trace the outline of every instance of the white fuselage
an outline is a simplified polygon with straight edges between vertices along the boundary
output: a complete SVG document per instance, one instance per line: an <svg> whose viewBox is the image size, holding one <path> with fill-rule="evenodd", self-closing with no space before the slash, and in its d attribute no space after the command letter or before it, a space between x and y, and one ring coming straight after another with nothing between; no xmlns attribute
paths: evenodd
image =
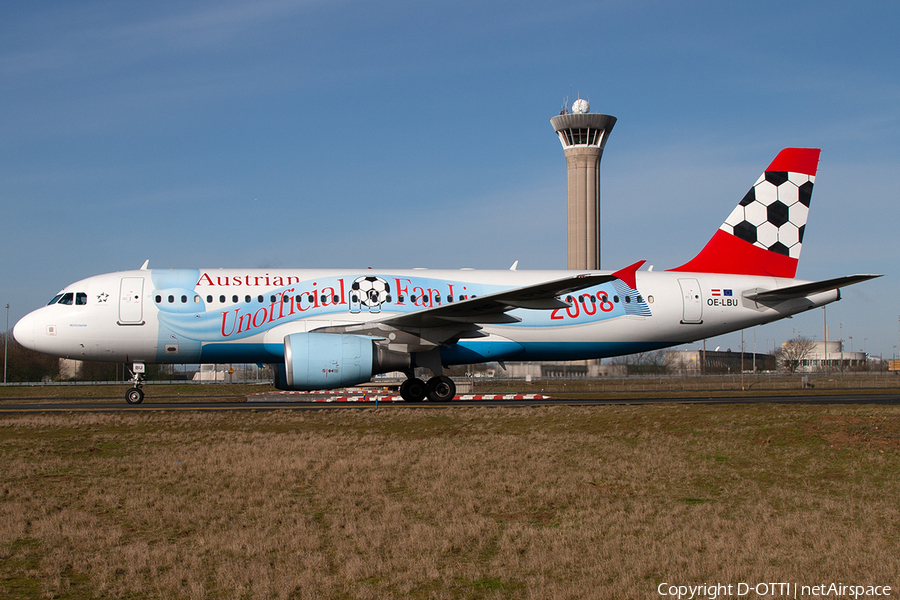
<svg viewBox="0 0 900 600"><path fill-rule="evenodd" d="M574 275L571 271L396 270L392 271L261 269L158 269L119 272L91 277L67 286L55 302L26 315L14 328L15 339L27 347L52 355L81 360L160 363L237 362L279 363L284 359L284 338L290 334L371 321ZM520 322L481 325L480 336L440 342L441 361L446 365L501 360L572 360L615 356L680 344L780 319L840 299L835 289L766 306L745 298L743 294L801 284L801 280L726 274L637 271L635 289L617 280L564 297L570 306L548 310L515 309L508 313ZM402 337L384 336L393 350L413 352L422 350ZM378 280L379 289L363 293L354 283L365 279ZM426 340L430 332L425 328L419 334Z"/></svg>

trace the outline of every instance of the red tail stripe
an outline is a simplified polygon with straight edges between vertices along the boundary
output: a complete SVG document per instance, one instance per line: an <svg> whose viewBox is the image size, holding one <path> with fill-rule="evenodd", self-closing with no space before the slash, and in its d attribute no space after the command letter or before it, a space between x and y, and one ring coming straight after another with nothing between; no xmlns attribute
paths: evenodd
<svg viewBox="0 0 900 600"><path fill-rule="evenodd" d="M767 171L773 171L792 172L815 176L820 153L820 149L800 148L786 148L779 153L766 170Z"/></svg>
<svg viewBox="0 0 900 600"><path fill-rule="evenodd" d="M719 229L699 254L686 264L670 270L679 272L724 273L794 278L799 260L760 248Z"/></svg>

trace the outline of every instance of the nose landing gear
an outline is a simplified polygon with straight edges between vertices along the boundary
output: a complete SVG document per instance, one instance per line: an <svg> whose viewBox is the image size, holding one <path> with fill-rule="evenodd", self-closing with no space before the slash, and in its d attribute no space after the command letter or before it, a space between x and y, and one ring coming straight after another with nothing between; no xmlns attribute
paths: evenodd
<svg viewBox="0 0 900 600"><path fill-rule="evenodd" d="M135 385L126 392L125 399L128 404L140 404L144 398L144 394L142 390L145 367L144 363L133 363L131 382Z"/></svg>

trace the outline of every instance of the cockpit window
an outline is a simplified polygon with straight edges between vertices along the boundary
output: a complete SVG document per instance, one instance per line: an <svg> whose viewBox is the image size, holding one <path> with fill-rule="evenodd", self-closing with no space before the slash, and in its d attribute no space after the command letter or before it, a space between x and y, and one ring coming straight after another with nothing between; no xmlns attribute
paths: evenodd
<svg viewBox="0 0 900 600"><path fill-rule="evenodd" d="M74 295L72 292L63 294L61 299L57 303L67 305L73 305Z"/></svg>
<svg viewBox="0 0 900 600"><path fill-rule="evenodd" d="M87 294L82 292L78 292L80 293L76 293L75 300L75 304L78 305L86 305L87 303Z"/></svg>
<svg viewBox="0 0 900 600"><path fill-rule="evenodd" d="M64 294L58 294L52 298L51 301L49 301L47 305L52 305L58 302L63 295Z"/></svg>

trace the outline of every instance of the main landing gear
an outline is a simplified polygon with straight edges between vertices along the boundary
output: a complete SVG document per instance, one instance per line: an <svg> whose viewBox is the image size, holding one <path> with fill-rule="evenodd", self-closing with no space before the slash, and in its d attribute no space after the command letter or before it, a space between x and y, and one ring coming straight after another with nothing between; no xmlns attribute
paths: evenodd
<svg viewBox="0 0 900 600"><path fill-rule="evenodd" d="M144 394L142 390L144 373L145 373L145 365L142 363L134 363L132 370L132 377L131 381L134 383L134 387L131 388L126 392L125 399L128 404L140 404L144 398Z"/></svg>
<svg viewBox="0 0 900 600"><path fill-rule="evenodd" d="M443 375L443 367L439 347L426 352L414 354L412 364L416 367L420 367L431 371L434 376L428 379L427 383L416 377L413 368L406 371L408 379L400 386L400 395L406 402L420 402L426 398L432 402L449 402L455 397L456 391L455 383L448 377Z"/></svg>
<svg viewBox="0 0 900 600"><path fill-rule="evenodd" d="M427 383L417 377L412 377L403 382L400 388L400 394L404 401L411 402L421 402L426 398L432 402L449 402L456 396L456 387L452 379L446 376L436 376L429 379Z"/></svg>

